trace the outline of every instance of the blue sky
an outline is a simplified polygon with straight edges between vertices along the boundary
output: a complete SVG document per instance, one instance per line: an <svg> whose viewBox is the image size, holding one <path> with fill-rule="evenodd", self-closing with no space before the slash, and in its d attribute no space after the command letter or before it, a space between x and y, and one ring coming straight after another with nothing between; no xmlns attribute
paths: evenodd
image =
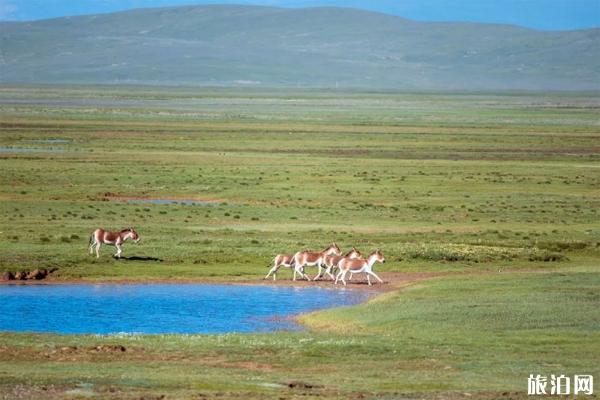
<svg viewBox="0 0 600 400"><path fill-rule="evenodd" d="M236 0L232 1L222 0L140 0L0 0L0 20L27 20L49 18L61 16L101 13L144 7L157 7L190 4L212 4L219 3L268 5L286 7L332 6L344 6L378 11L424 21L467 21L514 24L542 30L558 30L588 28L600 26L600 0L369 0Z"/></svg>

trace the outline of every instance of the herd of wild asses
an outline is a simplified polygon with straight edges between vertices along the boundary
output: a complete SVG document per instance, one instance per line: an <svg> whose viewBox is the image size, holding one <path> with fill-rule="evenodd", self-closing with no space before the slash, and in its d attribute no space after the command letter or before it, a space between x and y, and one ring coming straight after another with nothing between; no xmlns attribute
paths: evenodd
<svg viewBox="0 0 600 400"><path fill-rule="evenodd" d="M353 247L350 251L343 255L339 247L334 242L320 253L306 250L297 252L293 255L279 254L273 259L273 265L265 279L272 275L275 281L277 271L282 267L293 268L293 281L298 275L307 280L311 280L304 270L305 266L318 266L318 273L313 280L322 278L324 272L337 284L339 280L346 286L346 276L349 272L351 280L353 274L364 273L370 286L372 276L382 283L384 282L372 271L373 264L378 261L384 263L385 259L380 250L373 251L368 257L363 258L361 253ZM137 243L140 239L138 234L132 227L116 232L106 231L102 229L96 229L90 237L89 246L89 251L92 255L95 249L96 257L99 257L99 250L102 244L115 246L117 250L115 257L120 258L123 244L126 240L130 239ZM332 272L336 272L335 277Z"/></svg>
<svg viewBox="0 0 600 400"><path fill-rule="evenodd" d="M280 267L285 267L292 268L294 272L293 279L294 281L298 275L307 280L311 280L304 271L304 266L318 266L318 273L313 280L320 279L325 272L337 284L339 280L346 286L345 276L349 273L352 280L352 274L364 273L366 275L368 284L371 285L370 277L374 276L380 283L384 283L372 270L373 265L377 261L384 263L385 259L380 250L373 251L367 258L362 258L362 254L353 247L353 248L343 256L339 247L334 243L320 252L306 251L300 251L292 255L280 254L276 256L273 261L273 266L270 270L265 279L272 275L274 280L276 280L276 274ZM333 273L337 268L337 272L334 278Z"/></svg>

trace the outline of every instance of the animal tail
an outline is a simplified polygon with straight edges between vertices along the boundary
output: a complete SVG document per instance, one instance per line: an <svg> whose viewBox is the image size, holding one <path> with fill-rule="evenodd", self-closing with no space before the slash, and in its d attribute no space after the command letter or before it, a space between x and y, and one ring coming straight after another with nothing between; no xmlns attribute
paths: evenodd
<svg viewBox="0 0 600 400"><path fill-rule="evenodd" d="M90 237L88 247L91 247L94 241L94 234L90 235Z"/></svg>

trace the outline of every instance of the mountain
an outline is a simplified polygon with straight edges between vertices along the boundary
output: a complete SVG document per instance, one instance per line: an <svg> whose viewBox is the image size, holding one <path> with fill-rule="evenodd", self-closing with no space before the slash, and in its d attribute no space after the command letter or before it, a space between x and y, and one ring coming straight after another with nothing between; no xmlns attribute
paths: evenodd
<svg viewBox="0 0 600 400"><path fill-rule="evenodd" d="M325 7L297 9L250 6L212 5L143 9L115 13L25 22L0 22L0 83L119 83L175 85L248 85L262 86L388 88L416 90L500 90L504 89L557 90L600 90L600 29L546 32L505 25L466 23L418 22L379 13L347 8Z"/></svg>

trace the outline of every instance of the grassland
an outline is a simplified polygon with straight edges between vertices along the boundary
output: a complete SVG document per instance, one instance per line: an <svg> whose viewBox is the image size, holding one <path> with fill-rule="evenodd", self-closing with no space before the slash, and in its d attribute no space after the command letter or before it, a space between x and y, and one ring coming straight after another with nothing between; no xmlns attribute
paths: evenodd
<svg viewBox="0 0 600 400"><path fill-rule="evenodd" d="M522 397L529 373L591 373L598 377L600 283L598 214L600 195L598 99L588 94L415 94L261 90L246 92L218 89L4 87L0 89L0 271L58 267L51 279L88 281L168 279L238 280L261 279L274 253L322 247L335 240L343 249L355 244L363 253L380 247L388 262L376 271L445 272L445 276L384 295L365 305L307 315L301 320L311 328L309 332L260 335L106 337L0 334L0 394L8 398L19 396L61 398L84 396L146 398L258 397L390 398L401 397ZM114 260L106 247L98 260L86 254L88 235L99 225L112 230L134 225L142 237L141 244L124 246L124 255L138 259ZM142 199L198 199L216 201L209 205L151 204ZM119 353L92 350L106 344L121 344L129 350ZM285 385L289 380L304 382L290 389Z"/></svg>

